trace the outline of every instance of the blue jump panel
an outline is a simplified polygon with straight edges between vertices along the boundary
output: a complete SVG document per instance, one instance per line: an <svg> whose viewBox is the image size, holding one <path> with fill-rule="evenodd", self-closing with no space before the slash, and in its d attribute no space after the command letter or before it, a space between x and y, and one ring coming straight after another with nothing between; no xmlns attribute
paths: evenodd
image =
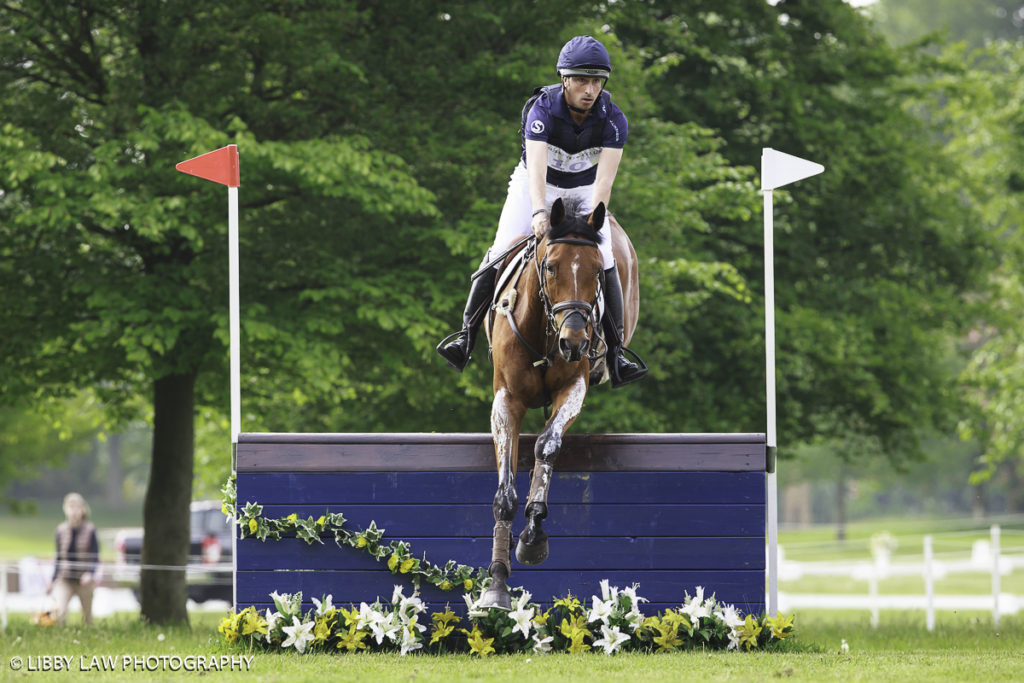
<svg viewBox="0 0 1024 683"><path fill-rule="evenodd" d="M648 435L594 436L574 435L565 464L575 469L557 473L551 487L546 525L552 554L542 566L526 567L513 560L512 585L522 585L542 604L569 593L585 598L599 593L602 578L622 587L638 583L649 613L679 605L698 586L749 613L764 610L765 506L764 440L762 435ZM489 435L417 435L381 435L380 444L363 435L281 435L241 435L238 451L238 503L260 502L266 516L318 516L327 510L345 514L348 529L364 529L372 520L385 530L384 541L408 540L414 555L442 565L450 559L472 566L487 566L491 557L492 503L497 481ZM364 553L336 545L331 537L313 546L294 538L263 542L250 538L238 540L236 588L239 606L271 607L269 593L302 590L305 600L330 593L338 605L388 599L397 583L409 594L412 586ZM420 593L433 610L449 604L458 612L465 612L461 592L443 592L425 584ZM529 461L521 461L517 484L521 504L513 530L518 533L525 523L522 501L527 500ZM444 453L460 464L461 471L445 471ZM385 461L389 471L371 471ZM274 458L274 446L279 446L282 458Z"/></svg>

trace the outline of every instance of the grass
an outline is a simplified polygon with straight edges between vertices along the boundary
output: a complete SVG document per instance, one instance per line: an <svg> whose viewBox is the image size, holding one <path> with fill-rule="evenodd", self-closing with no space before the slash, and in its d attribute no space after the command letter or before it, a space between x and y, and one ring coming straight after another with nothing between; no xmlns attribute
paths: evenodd
<svg viewBox="0 0 1024 683"><path fill-rule="evenodd" d="M625 654L608 657L601 654L532 656L518 655L475 660L465 655L440 657L419 655L375 654L366 655L249 653L223 645L216 632L219 615L195 614L192 629L147 626L128 616L111 617L88 629L73 625L63 629L33 627L23 615L14 618L0 641L1 678L9 677L11 657L29 658L45 654L73 656L72 671L78 674L82 655L87 663L92 655L253 655L249 675L261 681L365 681L445 681L504 680L631 681L675 681L684 678L745 681L784 678L809 681L828 680L877 681L1020 680L1024 667L1024 618L1007 616L997 632L984 614L941 614L936 632L925 631L923 614L907 613L885 620L879 629L871 629L866 613L809 611L797 614L798 635L777 651L764 653L690 652L656 655ZM102 674L102 680L150 680L185 674L166 671L141 672L130 670ZM204 680L238 680L239 670L203 673ZM848 643L850 652L840 652L842 639ZM42 676L22 670L21 675Z"/></svg>

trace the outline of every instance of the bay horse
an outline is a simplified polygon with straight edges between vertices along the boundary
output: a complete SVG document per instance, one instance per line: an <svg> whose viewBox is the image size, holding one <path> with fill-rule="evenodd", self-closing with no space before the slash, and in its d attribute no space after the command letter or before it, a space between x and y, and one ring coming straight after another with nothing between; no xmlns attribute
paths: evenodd
<svg viewBox="0 0 1024 683"><path fill-rule="evenodd" d="M603 261L597 244L611 238L624 298L624 345L628 343L636 327L639 305L637 256L626 234L600 203L589 216L577 216L578 205L568 205L557 199L551 209L549 231L542 239L529 238L521 269L509 284L500 285L488 331L492 348L494 398L490 417L499 482L492 506L495 521L491 562L487 570L492 580L478 603L484 608L512 609L507 581L511 573L510 552L512 544L511 527L519 504L515 485L521 424L528 409L551 406L551 415L536 442L530 490L525 509L527 522L516 547L516 557L522 564L540 564L548 557L548 539L541 522L548 515L547 495L565 432L580 414L590 383L608 378L604 368L599 305Z"/></svg>

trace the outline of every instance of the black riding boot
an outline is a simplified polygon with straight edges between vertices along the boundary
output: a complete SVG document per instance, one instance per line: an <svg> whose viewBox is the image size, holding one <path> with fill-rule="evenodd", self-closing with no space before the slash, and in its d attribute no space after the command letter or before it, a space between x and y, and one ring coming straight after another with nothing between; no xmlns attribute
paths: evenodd
<svg viewBox="0 0 1024 683"><path fill-rule="evenodd" d="M607 346L606 362L609 370L612 387L616 388L640 379L647 373L647 365L639 365L626 358L623 353L624 323L624 307L622 290L617 268L613 266L605 271L605 309L602 324Z"/></svg>
<svg viewBox="0 0 1024 683"><path fill-rule="evenodd" d="M450 367L461 372L468 363L479 327L486 314L494 292L496 272L495 268L488 268L475 279L474 278L464 313L462 330L445 338L437 347L437 351L447 362ZM483 263L487 261L486 256Z"/></svg>

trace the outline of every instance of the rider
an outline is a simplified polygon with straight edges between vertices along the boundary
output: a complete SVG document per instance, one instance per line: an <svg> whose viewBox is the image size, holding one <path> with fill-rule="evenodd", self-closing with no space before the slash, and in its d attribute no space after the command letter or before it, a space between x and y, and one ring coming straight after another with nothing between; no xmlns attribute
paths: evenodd
<svg viewBox="0 0 1024 683"><path fill-rule="evenodd" d="M523 109L521 161L513 171L495 239L483 262L507 247L514 239L532 232L540 239L549 228L549 208L557 197L581 199L581 209L587 214L602 201L607 206L627 136L627 118L603 88L611 72L610 56L601 42L587 35L572 38L561 48L556 67L562 83L538 88ZM605 282L605 308L602 324L608 348L607 360L613 388L641 378L647 370L623 356L623 296L610 238L601 242ZM463 317L462 331L443 340L436 349L451 367L461 372L468 362L478 330L493 296L496 269L488 268L474 279Z"/></svg>

